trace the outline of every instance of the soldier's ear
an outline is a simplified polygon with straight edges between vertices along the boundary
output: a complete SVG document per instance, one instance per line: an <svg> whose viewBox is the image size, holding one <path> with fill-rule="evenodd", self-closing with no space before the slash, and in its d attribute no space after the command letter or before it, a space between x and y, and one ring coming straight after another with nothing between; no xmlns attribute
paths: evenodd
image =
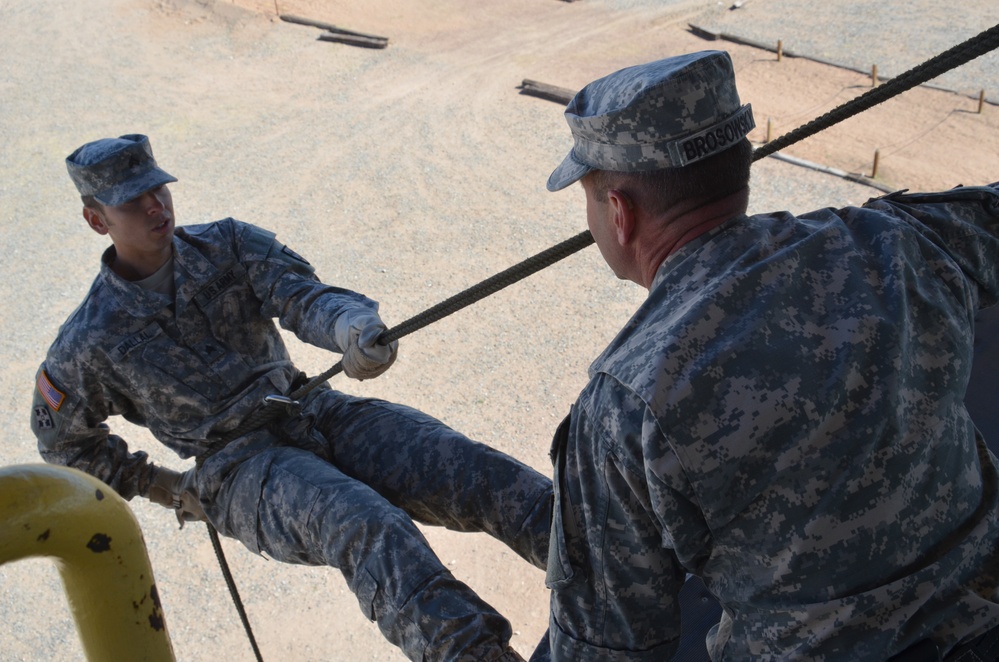
<svg viewBox="0 0 999 662"><path fill-rule="evenodd" d="M83 216L91 229L101 235L108 235L108 228L106 219L100 211L91 207L84 207L82 211Z"/></svg>
<svg viewBox="0 0 999 662"><path fill-rule="evenodd" d="M610 207L611 217L615 227L615 232L618 243L622 246L628 245L634 237L635 227L635 214L633 202L627 193L615 189L607 191L607 196Z"/></svg>

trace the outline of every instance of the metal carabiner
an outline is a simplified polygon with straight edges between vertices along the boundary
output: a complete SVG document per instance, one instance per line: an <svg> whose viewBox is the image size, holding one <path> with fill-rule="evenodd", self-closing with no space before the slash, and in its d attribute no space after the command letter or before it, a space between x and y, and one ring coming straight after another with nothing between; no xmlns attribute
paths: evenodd
<svg viewBox="0 0 999 662"><path fill-rule="evenodd" d="M263 403L265 407L271 407L278 406L283 408L288 416L295 416L300 412L302 405L298 400L294 400L287 396L281 395L274 394L263 397Z"/></svg>

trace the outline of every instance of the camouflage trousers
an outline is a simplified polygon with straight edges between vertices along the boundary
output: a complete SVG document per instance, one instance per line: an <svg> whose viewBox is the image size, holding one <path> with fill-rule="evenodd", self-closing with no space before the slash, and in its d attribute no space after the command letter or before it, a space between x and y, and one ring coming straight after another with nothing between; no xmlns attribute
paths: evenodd
<svg viewBox="0 0 999 662"><path fill-rule="evenodd" d="M220 533L239 539L250 549L282 562L331 566L340 570L367 618L376 621L384 636L413 660L519 660L507 647L512 632L509 622L445 569L413 521L460 531L485 532L504 543L534 566L546 567L552 500L551 481L521 462L458 433L431 417L406 406L324 390L309 395L302 412L273 431L260 430L207 460L198 483L211 485L206 513Z"/></svg>

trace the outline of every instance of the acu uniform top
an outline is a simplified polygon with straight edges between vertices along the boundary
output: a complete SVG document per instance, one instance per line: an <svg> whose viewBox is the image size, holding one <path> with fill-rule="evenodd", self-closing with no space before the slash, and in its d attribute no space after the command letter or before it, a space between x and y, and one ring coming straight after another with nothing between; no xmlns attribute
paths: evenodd
<svg viewBox="0 0 999 662"><path fill-rule="evenodd" d="M818 210L799 218L783 213L737 218L683 246L662 264L645 303L590 369L590 377L556 443L556 505L548 580L552 590L552 657L575 661L667 659L680 636L677 593L687 571L699 575L726 610L714 639L713 659L881 660L929 636L943 651L999 623L999 473L963 403L972 362L974 313L999 301L999 184L935 194L888 196L860 208Z"/></svg>
<svg viewBox="0 0 999 662"><path fill-rule="evenodd" d="M157 439L186 459L206 451L211 441L234 428L270 394L287 394L299 371L294 367L272 317L304 341L340 353L333 335L333 321L345 309L361 307L377 310L377 303L359 294L322 284L307 261L276 240L273 233L229 218L214 223L177 228L174 240L175 299L124 280L111 270L114 246L105 253L99 274L84 301L62 326L35 380L32 423L41 454L49 462L74 467L103 480L125 498L146 494L151 473L145 452L130 453L124 440L112 433L103 421L115 414L149 429Z"/></svg>

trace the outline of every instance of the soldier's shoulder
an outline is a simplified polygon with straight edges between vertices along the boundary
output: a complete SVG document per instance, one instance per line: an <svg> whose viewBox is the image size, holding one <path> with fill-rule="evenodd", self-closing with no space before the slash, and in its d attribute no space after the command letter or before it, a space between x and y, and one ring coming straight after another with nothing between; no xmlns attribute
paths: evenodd
<svg viewBox="0 0 999 662"><path fill-rule="evenodd" d="M95 338L106 337L113 322L116 305L113 295L99 276L94 282L87 294L77 307L73 310L59 328L49 351L50 358L62 355L72 356L92 346Z"/></svg>
<svg viewBox="0 0 999 662"><path fill-rule="evenodd" d="M213 222L183 226L177 230L177 237L182 241L192 244L200 245L223 244L234 247L238 245L259 243L270 244L275 234L255 225L228 217Z"/></svg>
<svg viewBox="0 0 999 662"><path fill-rule="evenodd" d="M176 236L182 240L190 238L198 238L203 239L215 236L231 235L234 227L238 222L231 218L223 219L209 222L185 225L177 228L176 232Z"/></svg>

